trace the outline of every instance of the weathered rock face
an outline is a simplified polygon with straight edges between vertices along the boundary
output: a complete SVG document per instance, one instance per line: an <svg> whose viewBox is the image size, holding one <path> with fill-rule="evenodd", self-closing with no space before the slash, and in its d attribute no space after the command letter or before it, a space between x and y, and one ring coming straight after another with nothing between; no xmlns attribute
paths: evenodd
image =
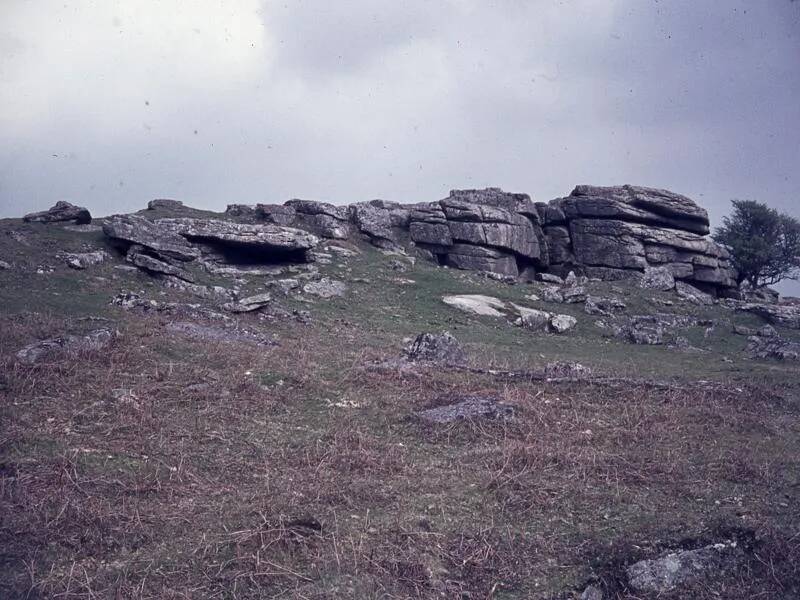
<svg viewBox="0 0 800 600"><path fill-rule="evenodd" d="M148 202L147 210L156 210L160 209L169 210L179 210L184 208L184 205L182 201L171 199L155 199Z"/></svg>
<svg viewBox="0 0 800 600"><path fill-rule="evenodd" d="M702 235L709 234L709 221L707 212L687 197L665 190L630 185L606 187L579 185L573 191L569 197L563 199L557 205L569 220L579 218L614 219L689 231Z"/></svg>
<svg viewBox="0 0 800 600"><path fill-rule="evenodd" d="M76 206L66 201L58 201L55 205L46 211L31 213L24 216L23 220L27 222L34 222L47 223L72 221L78 224L86 224L91 223L92 218L90 212L85 208Z"/></svg>
<svg viewBox="0 0 800 600"><path fill-rule="evenodd" d="M267 252L297 253L299 257L304 259L307 251L313 249L318 243L317 237L303 230L266 224L237 223L215 219L172 218L156 220L156 225L191 241L204 241L224 246L249 247Z"/></svg>
<svg viewBox="0 0 800 600"><path fill-rule="evenodd" d="M411 241L438 256L441 263L460 269L487 271L517 277L527 266L547 264L547 244L544 233L539 224L539 213L528 195L507 193L497 188L488 188L484 190L452 190L449 197L437 203L417 206L409 215L409 226Z"/></svg>
<svg viewBox="0 0 800 600"><path fill-rule="evenodd" d="M736 275L727 252L705 236L710 229L706 211L684 196L663 190L628 185L611 187L577 186L569 197L553 200L547 205L537 205L548 245L550 268L558 272L559 265L574 266L589 276L605 279L624 279L636 277L656 266L660 272L668 270L675 279L692 283L710 291L734 287Z"/></svg>
<svg viewBox="0 0 800 600"><path fill-rule="evenodd" d="M294 217L293 226L312 231L324 238L335 239L346 239L349 235L348 209L344 206L337 206L323 202L294 199L286 202L283 207L294 210Z"/></svg>
<svg viewBox="0 0 800 600"><path fill-rule="evenodd" d="M200 250L192 246L182 236L143 217L135 215L119 215L108 218L103 225L103 231L107 236L128 246L133 245L138 245L148 249L157 256L163 257L185 262L197 259L200 255Z"/></svg>
<svg viewBox="0 0 800 600"><path fill-rule="evenodd" d="M311 258L303 254L315 246L317 238L342 239L360 236L379 248L400 252L411 243L421 253L443 265L459 269L489 272L497 277L533 280L537 272L563 276L572 270L582 275L608 280L639 280L643 286L668 290L688 283L707 293L726 295L736 284L736 275L727 252L706 237L710 225L706 211L684 196L664 190L634 186L577 186L568 197L535 204L527 194L507 193L498 188L452 190L447 198L436 202L405 205L379 200L343 206L308 200L290 200L282 205L230 205L225 213L239 222L206 219L161 219L150 225L113 218L109 235L150 249L145 253L159 259L190 260L198 256L191 244L210 244L296 254L301 262Z"/></svg>

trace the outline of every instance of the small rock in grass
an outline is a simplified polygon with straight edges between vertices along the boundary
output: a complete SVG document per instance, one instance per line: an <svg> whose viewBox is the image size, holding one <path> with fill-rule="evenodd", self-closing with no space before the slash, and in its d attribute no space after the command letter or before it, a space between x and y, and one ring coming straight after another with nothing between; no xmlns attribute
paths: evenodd
<svg viewBox="0 0 800 600"><path fill-rule="evenodd" d="M411 361L427 361L448 363L455 364L463 363L466 356L464 351L457 339L446 331L439 334L429 333L422 333L417 336L406 351L405 356Z"/></svg>
<svg viewBox="0 0 800 600"><path fill-rule="evenodd" d="M555 333L562 334L572 330L577 324L577 319L568 315L554 315L550 320L550 327Z"/></svg>
<svg viewBox="0 0 800 600"><path fill-rule="evenodd" d="M441 424L451 423L456 421L476 418L503 419L514 417L515 408L501 402L495 398L474 396L476 397L465 397L454 403L422 411L416 414L420 419L434 423Z"/></svg>
<svg viewBox="0 0 800 600"><path fill-rule="evenodd" d="M114 333L110 329L102 328L90 332L82 336L68 335L51 338L30 344L17 352L16 357L20 362L30 365L35 364L61 350L72 351L100 350L106 347L114 337Z"/></svg>
<svg viewBox="0 0 800 600"><path fill-rule="evenodd" d="M318 281L308 283L303 287L303 291L308 294L314 295L324 299L343 296L347 288L343 282L326 278L323 278Z"/></svg>
<svg viewBox="0 0 800 600"><path fill-rule="evenodd" d="M625 572L631 588L638 593L661 594L672 591L680 587L717 576L725 570L735 568L741 553L736 542L728 541L696 549L676 552L652 560L642 560L626 568Z"/></svg>

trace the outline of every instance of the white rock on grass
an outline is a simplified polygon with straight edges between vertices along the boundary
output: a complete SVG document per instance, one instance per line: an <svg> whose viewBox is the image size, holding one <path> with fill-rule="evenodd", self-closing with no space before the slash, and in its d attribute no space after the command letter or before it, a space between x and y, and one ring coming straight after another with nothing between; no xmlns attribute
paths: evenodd
<svg viewBox="0 0 800 600"><path fill-rule="evenodd" d="M460 310L481 316L502 317L506 317L507 305L502 301L493 297L482 295L450 295L441 298L444 303Z"/></svg>
<svg viewBox="0 0 800 600"><path fill-rule="evenodd" d="M550 328L556 333L561 334L569 331L576 327L578 320L571 316L561 314L563 315L554 315L550 320Z"/></svg>

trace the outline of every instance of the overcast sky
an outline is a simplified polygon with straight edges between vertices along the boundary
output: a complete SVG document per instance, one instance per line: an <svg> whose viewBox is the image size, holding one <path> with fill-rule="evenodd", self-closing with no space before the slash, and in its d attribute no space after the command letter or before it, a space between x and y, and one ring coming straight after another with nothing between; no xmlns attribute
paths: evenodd
<svg viewBox="0 0 800 600"><path fill-rule="evenodd" d="M294 196L342 203L377 198L406 202L438 200L452 188L498 186L545 200L568 194L575 185L632 183L667 188L689 195L708 208L717 224L733 198L760 199L800 217L800 3L787 0L251 0L123 0L0 0L0 216L17 216L66 198L100 215L142 208L151 197L172 197L199 207L222 209L228 203L281 202Z"/></svg>

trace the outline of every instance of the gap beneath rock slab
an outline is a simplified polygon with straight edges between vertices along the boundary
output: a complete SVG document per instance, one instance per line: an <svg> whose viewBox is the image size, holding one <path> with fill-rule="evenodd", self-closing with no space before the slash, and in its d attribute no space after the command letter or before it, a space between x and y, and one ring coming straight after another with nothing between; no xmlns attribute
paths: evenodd
<svg viewBox="0 0 800 600"><path fill-rule="evenodd" d="M203 252L219 262L234 265L257 266L279 266L311 263L307 250L303 249L289 249L273 247L266 247L262 245L228 241L223 243L205 238L188 237L189 241L201 246Z"/></svg>

